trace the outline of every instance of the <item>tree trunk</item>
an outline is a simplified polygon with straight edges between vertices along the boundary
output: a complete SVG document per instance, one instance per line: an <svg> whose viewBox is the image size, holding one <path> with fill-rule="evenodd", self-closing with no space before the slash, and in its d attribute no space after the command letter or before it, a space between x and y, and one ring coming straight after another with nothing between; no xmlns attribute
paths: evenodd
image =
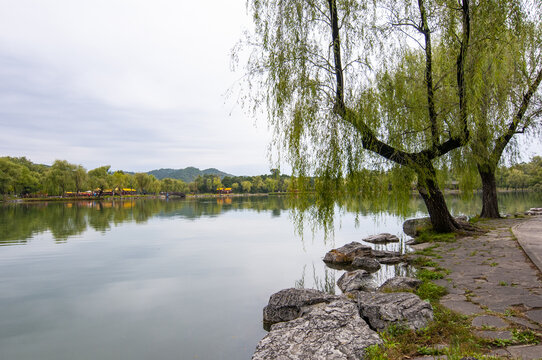
<svg viewBox="0 0 542 360"><path fill-rule="evenodd" d="M436 174L432 164L429 168L425 168L418 172L418 182L417 187L419 192L423 199L428 211L433 230L440 233L453 232L461 229L461 227L451 215L448 209L443 195L436 180Z"/></svg>
<svg viewBox="0 0 542 360"><path fill-rule="evenodd" d="M482 182L482 210L480 216L482 218L500 218L500 215L498 207L498 203L496 186L495 171L491 166L484 166L478 165L478 171L480 175Z"/></svg>

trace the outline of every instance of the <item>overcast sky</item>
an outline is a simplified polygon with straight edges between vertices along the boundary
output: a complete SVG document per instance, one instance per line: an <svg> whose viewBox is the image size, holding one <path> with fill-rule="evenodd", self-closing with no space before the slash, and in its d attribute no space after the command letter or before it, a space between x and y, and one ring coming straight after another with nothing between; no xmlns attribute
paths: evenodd
<svg viewBox="0 0 542 360"><path fill-rule="evenodd" d="M0 156L25 156L35 162L50 164L56 159L64 159L90 169L103 165L131 171L146 171L162 167L181 168L192 166L203 168L214 167L238 175L251 175L267 173L270 167L267 155L267 146L270 140L266 123L251 120L236 102L236 98L224 96L242 74L231 72L230 51L250 23L245 7L245 0L182 1L178 0L0 0Z"/></svg>
<svg viewBox="0 0 542 360"><path fill-rule="evenodd" d="M35 162L50 164L56 159L64 159L90 169L104 165L111 165L113 170L144 171L165 167L178 168L193 166L203 169L211 166L236 175L253 175L267 173L271 166L266 153L270 137L265 121L256 121L248 117L233 97L224 96L242 75L242 68L237 74L231 71L230 51L250 24L243 0L217 0L195 1L171 0L0 0L0 156L25 156ZM542 151L537 139L522 154L525 160Z"/></svg>

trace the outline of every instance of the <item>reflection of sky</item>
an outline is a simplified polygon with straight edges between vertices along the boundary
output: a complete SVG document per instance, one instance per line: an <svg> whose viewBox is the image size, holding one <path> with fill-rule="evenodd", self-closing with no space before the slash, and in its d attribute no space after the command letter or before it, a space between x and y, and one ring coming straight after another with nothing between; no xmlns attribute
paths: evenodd
<svg viewBox="0 0 542 360"><path fill-rule="evenodd" d="M199 216L203 210L183 212L173 206L168 212L161 208L141 223L131 218L124 222L112 223L105 232L90 228L59 243L48 229L34 234L25 245L0 246L0 359L146 359L150 358L165 359L236 359L249 358L256 344L265 333L261 327L262 311L272 293L303 282L306 288L323 288L326 275L335 282L343 272L327 269L322 259L326 251L377 233L386 232L397 235L404 241L401 217L386 214L358 216L348 213L337 219L334 237L326 239L321 231L311 232L308 225L302 239L298 237L287 210L278 213L265 206L221 212L209 211L209 215ZM400 266L389 265L373 275L375 282L380 283L394 275ZM398 250L403 244L390 244L388 249ZM206 201L187 204L203 207ZM369 244L374 248L383 249L382 245ZM515 206L512 198L507 207ZM65 210L77 211L74 206Z"/></svg>
<svg viewBox="0 0 542 360"><path fill-rule="evenodd" d="M257 212L240 210L223 213L215 217L204 217L191 221L176 217L156 217L141 225L132 222L119 225L104 233L89 230L61 244L56 243L49 232L35 235L25 246L2 247L0 253L0 267L2 291L0 295L0 358L33 359L116 359L181 358L220 359L249 358L257 342L265 333L261 326L261 311L271 294L283 288L292 287L304 274L306 287L315 287L315 282L324 279L326 268L321 260L326 251L341 244L359 239L380 229L399 234L400 220L380 217L377 223L369 218L361 218L358 230L352 217L344 216L340 230L336 231L334 241L323 242L324 234L307 232L302 242L296 235L287 213L277 216L270 211ZM341 273L329 269L329 273L337 279Z"/></svg>

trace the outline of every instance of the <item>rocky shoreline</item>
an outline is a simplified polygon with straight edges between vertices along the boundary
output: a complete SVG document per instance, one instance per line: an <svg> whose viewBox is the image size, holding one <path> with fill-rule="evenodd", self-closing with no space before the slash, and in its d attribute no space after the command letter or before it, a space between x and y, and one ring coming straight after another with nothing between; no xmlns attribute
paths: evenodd
<svg viewBox="0 0 542 360"><path fill-rule="evenodd" d="M364 359L370 349L379 348L383 343L379 333L395 328L416 330L424 328L433 320L434 310L430 302L423 300L414 293L423 282L419 279L407 277L394 277L377 287L371 280L371 273L378 270L381 264L416 261L417 255L411 256L389 251L378 251L358 242L353 242L327 252L323 260L329 267L345 271L336 284L344 294L334 295L311 289L286 289L273 294L264 310L264 324L269 333L258 343L252 359ZM456 296L455 279L453 271L446 281L440 277L435 282L452 294L442 298L442 306L463 313L461 306L474 305L450 300ZM519 350L512 346L501 351L509 355L517 353L520 358L529 358L526 353L541 350L538 346L528 346ZM427 223L423 218L405 222L406 231L415 236ZM398 241L397 237L389 234L380 234L361 240L365 242L382 243ZM509 229L509 220L503 219L500 232L490 229L483 239L502 238L501 232ZM472 251L472 239L466 236L461 242L470 252L467 257L472 258L487 245L486 241L479 244L480 250ZM539 285L532 284L528 289L531 296L524 295L527 302L539 297ZM512 305L520 300L515 291L510 299L497 298L498 304L507 301ZM464 285L475 295L481 281L475 281L476 288L471 288L470 283ZM448 245L447 254L455 258L456 246ZM505 282L500 280L496 289L502 297ZM541 215L542 209L530 209L527 215ZM464 266L457 269L447 260L446 265L453 270L461 272ZM429 243L416 246L423 248L440 246ZM487 305L494 311L510 311L511 307L494 309ZM472 319L475 329L479 317ZM478 331L475 335L483 339L482 332ZM489 263L488 267L492 270L496 263ZM529 272L520 266L522 274ZM421 271L432 271L424 266ZM483 313L480 308L475 314ZM528 321L531 313L526 313ZM529 274L531 281L534 274ZM507 340L513 345L513 340ZM517 260L517 255L512 259Z"/></svg>
<svg viewBox="0 0 542 360"><path fill-rule="evenodd" d="M404 326L413 329L423 328L433 317L433 310L430 304L422 300L415 294L408 292L379 292L352 291L340 296L332 295L314 289L296 289L292 288L279 291L271 296L269 303L264 309L264 321L269 327L269 332L257 345L252 360L275 359L345 359L349 360L363 358L367 347L383 343L377 333L391 325ZM395 278L388 284L384 284L380 290L416 286L416 279L406 278Z"/></svg>
<svg viewBox="0 0 542 360"><path fill-rule="evenodd" d="M343 291L343 295L333 295L313 289L284 289L272 295L263 311L264 326L269 332L258 344L252 359L363 359L367 347L383 343L377 333L391 325L417 329L425 326L433 317L433 310L430 304L411 292L421 284L420 280L407 277L397 277L390 279L378 288L371 280L371 272L377 271L384 264L406 262L406 257L398 252L375 250L368 246L358 242L353 242L327 252L323 260L329 267L346 271L337 282L338 287ZM362 239L362 241L377 244L399 242L399 237L385 233Z"/></svg>

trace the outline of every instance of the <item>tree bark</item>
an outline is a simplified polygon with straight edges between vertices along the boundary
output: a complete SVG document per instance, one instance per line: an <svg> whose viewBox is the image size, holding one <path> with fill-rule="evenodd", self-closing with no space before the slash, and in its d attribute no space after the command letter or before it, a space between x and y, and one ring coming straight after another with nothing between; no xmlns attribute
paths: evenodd
<svg viewBox="0 0 542 360"><path fill-rule="evenodd" d="M482 210L480 216L482 218L500 218L500 215L498 207L498 201L496 188L495 169L490 166L486 166L478 165L478 171L481 178L482 184Z"/></svg>
<svg viewBox="0 0 542 360"><path fill-rule="evenodd" d="M459 231L462 227L451 215L447 207L446 202L436 180L436 173L432 165L428 168L424 168L418 171L418 181L417 188L427 208L432 226L434 231L441 233Z"/></svg>

